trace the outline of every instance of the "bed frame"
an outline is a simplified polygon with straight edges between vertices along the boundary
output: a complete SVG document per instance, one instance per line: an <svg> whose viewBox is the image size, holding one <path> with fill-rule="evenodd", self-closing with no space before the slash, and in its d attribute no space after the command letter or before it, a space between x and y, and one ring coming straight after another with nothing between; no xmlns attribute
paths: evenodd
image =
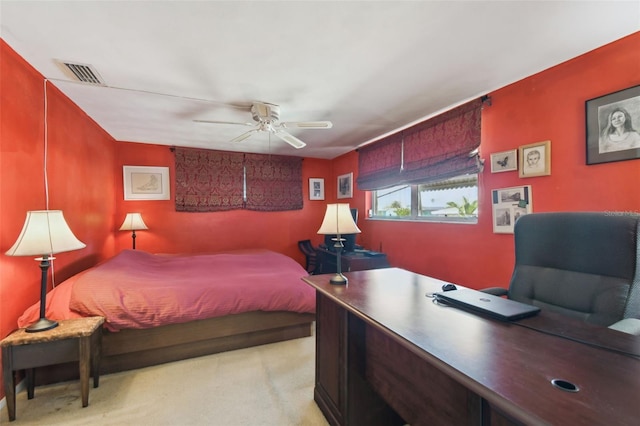
<svg viewBox="0 0 640 426"><path fill-rule="evenodd" d="M116 332L103 331L100 374L106 374L150 366L184 359L303 337L312 336L315 314L278 311L274 312L256 311L147 329L127 329ZM45 384L77 379L78 373L77 362L38 368L35 375L36 384Z"/></svg>

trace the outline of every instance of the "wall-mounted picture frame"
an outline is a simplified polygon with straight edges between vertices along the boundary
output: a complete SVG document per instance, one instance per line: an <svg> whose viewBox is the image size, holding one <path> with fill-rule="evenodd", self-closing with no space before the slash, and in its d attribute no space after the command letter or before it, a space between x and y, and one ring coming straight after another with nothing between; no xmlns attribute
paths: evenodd
<svg viewBox="0 0 640 426"><path fill-rule="evenodd" d="M124 200L170 200L169 167L123 166Z"/></svg>
<svg viewBox="0 0 640 426"><path fill-rule="evenodd" d="M513 233L515 223L519 217L532 213L532 193L530 185L492 190L493 233Z"/></svg>
<svg viewBox="0 0 640 426"><path fill-rule="evenodd" d="M551 175L551 140L524 145L519 147L519 177L522 178Z"/></svg>
<svg viewBox="0 0 640 426"><path fill-rule="evenodd" d="M510 171L514 171L518 170L517 153L517 149L507 151L497 152L490 155L491 161L491 173L505 172Z"/></svg>
<svg viewBox="0 0 640 426"><path fill-rule="evenodd" d="M324 180L323 178L309 178L309 200L325 200Z"/></svg>
<svg viewBox="0 0 640 426"><path fill-rule="evenodd" d="M337 181L337 199L352 198L353 196L353 173L349 173L338 176Z"/></svg>
<svg viewBox="0 0 640 426"><path fill-rule="evenodd" d="M640 85L639 85L593 99L587 100L585 104L586 114L586 165L636 159L640 158Z"/></svg>

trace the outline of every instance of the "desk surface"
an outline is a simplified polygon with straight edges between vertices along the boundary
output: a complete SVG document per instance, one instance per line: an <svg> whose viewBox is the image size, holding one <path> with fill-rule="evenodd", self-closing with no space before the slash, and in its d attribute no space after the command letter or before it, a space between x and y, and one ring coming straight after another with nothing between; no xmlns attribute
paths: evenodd
<svg viewBox="0 0 640 426"><path fill-rule="evenodd" d="M596 344L607 344L620 351L640 354L640 338L615 331L571 321L562 317L563 323L557 323L555 315L543 311L539 315L513 323L502 322L435 303L424 294L441 290L442 281L395 268L346 273L350 283L346 286L331 286L326 275L309 276L303 279L318 291L409 349L421 358L514 418L529 424L541 423L560 424L636 424L640 416L640 359L577 342L570 339L587 339ZM580 391L573 393L554 388L551 379L562 379L578 385ZM534 329L548 330L552 335Z"/></svg>

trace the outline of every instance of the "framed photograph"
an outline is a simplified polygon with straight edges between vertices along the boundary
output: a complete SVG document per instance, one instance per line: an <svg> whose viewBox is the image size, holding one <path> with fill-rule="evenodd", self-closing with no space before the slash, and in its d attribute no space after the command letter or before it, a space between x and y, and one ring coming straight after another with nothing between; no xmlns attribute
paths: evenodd
<svg viewBox="0 0 640 426"><path fill-rule="evenodd" d="M325 196L324 195L324 179L320 178L309 178L309 200L324 200Z"/></svg>
<svg viewBox="0 0 640 426"><path fill-rule="evenodd" d="M515 223L520 216L532 213L532 194L530 185L516 187L492 190L493 233L513 233Z"/></svg>
<svg viewBox="0 0 640 426"><path fill-rule="evenodd" d="M586 101L586 161L587 165L602 163L635 159L640 158L640 85Z"/></svg>
<svg viewBox="0 0 640 426"><path fill-rule="evenodd" d="M342 175L338 176L337 183L337 199L348 198L353 198L353 173L349 173Z"/></svg>
<svg viewBox="0 0 640 426"><path fill-rule="evenodd" d="M514 171L518 170L517 155L517 149L507 151L499 152L491 154L491 173Z"/></svg>
<svg viewBox="0 0 640 426"><path fill-rule="evenodd" d="M124 166L123 167L124 200L170 200L169 167Z"/></svg>
<svg viewBox="0 0 640 426"><path fill-rule="evenodd" d="M544 141L526 145L519 146L519 177L523 178L530 177L551 175L551 141Z"/></svg>

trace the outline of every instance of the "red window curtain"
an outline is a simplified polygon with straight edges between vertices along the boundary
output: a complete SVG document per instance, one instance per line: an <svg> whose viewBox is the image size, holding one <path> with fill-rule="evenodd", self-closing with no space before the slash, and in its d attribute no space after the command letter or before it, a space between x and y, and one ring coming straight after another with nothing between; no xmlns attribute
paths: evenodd
<svg viewBox="0 0 640 426"><path fill-rule="evenodd" d="M395 134L375 143L363 147L358 150L359 164L357 183L358 189L363 190L372 190L395 186L399 180L402 163L402 138L400 134Z"/></svg>
<svg viewBox="0 0 640 426"><path fill-rule="evenodd" d="M293 157L253 154L245 154L246 186L247 190L246 197L246 208L250 210L267 211L299 210L303 208L302 178L302 158Z"/></svg>
<svg viewBox="0 0 640 426"><path fill-rule="evenodd" d="M362 190L373 190L403 184L424 184L470 173L476 173L480 170L481 164L477 155L477 149L480 145L481 127L481 113L482 101L478 99L453 109L426 121L418 124L359 150L359 174L362 175L362 169L367 172L362 178L358 177L358 188ZM394 160L382 158L386 155L391 156ZM398 162L394 161L397 157L402 159Z"/></svg>
<svg viewBox="0 0 640 426"><path fill-rule="evenodd" d="M423 184L479 171L480 163L477 154L471 154L479 148L481 137L481 100L474 101L453 109L404 131L404 169L402 175L402 183L415 184L419 183Z"/></svg>
<svg viewBox="0 0 640 426"><path fill-rule="evenodd" d="M239 209L243 207L243 153L228 152L182 148L175 148L176 188L175 202L177 211L190 212L206 212Z"/></svg>

